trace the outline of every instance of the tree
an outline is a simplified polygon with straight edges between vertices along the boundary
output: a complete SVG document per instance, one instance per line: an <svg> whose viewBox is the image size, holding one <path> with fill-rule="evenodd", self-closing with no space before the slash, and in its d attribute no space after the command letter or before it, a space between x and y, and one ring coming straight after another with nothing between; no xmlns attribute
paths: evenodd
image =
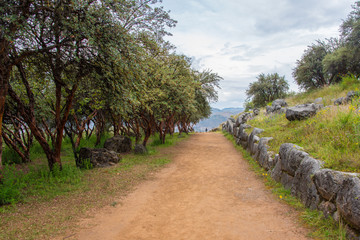
<svg viewBox="0 0 360 240"><path fill-rule="evenodd" d="M327 47L325 43L318 41L317 44L313 44L306 49L301 59L296 61L296 66L293 72L293 76L296 82L301 88L306 90L310 89L317 88L327 85L331 83L332 78L327 79L323 67L323 60L328 53Z"/></svg>
<svg viewBox="0 0 360 240"><path fill-rule="evenodd" d="M248 96L248 99L253 99L251 100L255 107L263 107L268 103L277 99L285 97L288 90L289 86L286 80L285 81L285 76L280 77L278 74L279 73L269 74L266 75L262 73L257 77L257 81L250 83L249 87L246 91L246 95Z"/></svg>

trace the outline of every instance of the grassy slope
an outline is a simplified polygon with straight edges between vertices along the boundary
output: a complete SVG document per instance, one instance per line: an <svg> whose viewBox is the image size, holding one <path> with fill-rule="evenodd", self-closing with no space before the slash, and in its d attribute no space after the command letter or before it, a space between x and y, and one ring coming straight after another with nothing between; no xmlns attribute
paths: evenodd
<svg viewBox="0 0 360 240"><path fill-rule="evenodd" d="M26 174L15 171L14 167L10 167L9 172L13 178L10 183L20 188L11 190L20 192L20 198L14 198L13 204L0 207L0 239L48 239L55 235L69 231L75 226L78 219L85 216L90 211L107 205L113 206L117 205L119 198L126 195L133 187L150 176L154 172L171 161L171 157L166 153L166 148L175 144L179 141L187 138L178 138L176 134L174 137L167 137L166 144L160 146L155 138L148 148L150 153L146 155L139 155L129 154L125 155L120 163L114 166L106 168L86 170L79 170L75 165L70 146L65 143L63 154L64 170L49 173L44 155L39 154L30 167L26 165Z"/></svg>
<svg viewBox="0 0 360 240"><path fill-rule="evenodd" d="M360 87L360 82L355 79L349 78L344 80L342 84L334 85L320 89L296 95L287 99L289 106L312 102L319 97L323 97L323 104L331 106L322 110L315 116L307 120L290 122L285 118L285 114L268 116L264 114L266 110L262 109L260 116L248 122L253 127L261 128L265 130L260 136L275 137L269 143L270 151L278 152L281 144L288 142L296 144L300 146L312 156L325 162L325 167L343 171L360 172L360 160L358 156L360 155L360 122L359 99L356 99L350 104L342 106L333 106L334 100L340 97L344 97L351 90L358 91ZM251 132L252 128L247 131Z"/></svg>

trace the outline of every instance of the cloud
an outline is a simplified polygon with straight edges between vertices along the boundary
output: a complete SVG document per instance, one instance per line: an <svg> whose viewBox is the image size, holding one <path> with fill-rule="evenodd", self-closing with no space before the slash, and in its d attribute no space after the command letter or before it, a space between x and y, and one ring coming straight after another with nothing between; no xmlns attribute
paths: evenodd
<svg viewBox="0 0 360 240"><path fill-rule="evenodd" d="M277 72L288 80L292 90L297 90L292 77L292 73L296 60L300 58L307 46L319 39L339 36L338 30L342 20L346 18L351 9L354 0L275 0L271 1L261 0L230 0L226 1L210 0L164 0L164 7L171 10L170 16L179 21L177 27L170 31L174 34L168 40L177 46L177 51L188 56L193 56L193 66L201 70L209 68L224 78L221 84L222 88L219 92L219 102L213 106L236 107L246 99L245 90L251 82L256 81L256 77L261 73L270 73Z"/></svg>

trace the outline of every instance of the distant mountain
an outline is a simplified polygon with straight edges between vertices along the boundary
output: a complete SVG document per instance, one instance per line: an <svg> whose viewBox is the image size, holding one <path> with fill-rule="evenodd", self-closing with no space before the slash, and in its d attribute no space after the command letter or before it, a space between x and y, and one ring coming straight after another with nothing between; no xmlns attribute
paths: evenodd
<svg viewBox="0 0 360 240"><path fill-rule="evenodd" d="M205 129L210 130L217 127L222 123L226 121L231 115L235 115L245 110L243 109L245 108L226 108L224 109L212 108L212 113L210 117L206 119L202 120L197 124L194 126L194 130L198 132L205 132Z"/></svg>

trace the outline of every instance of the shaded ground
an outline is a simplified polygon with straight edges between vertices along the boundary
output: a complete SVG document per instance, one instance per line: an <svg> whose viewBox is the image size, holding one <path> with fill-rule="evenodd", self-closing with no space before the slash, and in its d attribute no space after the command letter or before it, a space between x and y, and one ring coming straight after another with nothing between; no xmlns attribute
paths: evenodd
<svg viewBox="0 0 360 240"><path fill-rule="evenodd" d="M167 239L300 239L306 239L307 230L302 227L297 223L295 214L291 213L291 208L281 203L265 188L263 183L249 168L248 164L225 137L216 133L195 134L189 139L169 149L174 156L174 161L168 167L157 173L153 179L142 184L132 193L122 200L120 204L114 207L110 206L103 209L90 219L85 219L80 223L81 229L58 239L99 239L103 240L112 239Z"/></svg>

